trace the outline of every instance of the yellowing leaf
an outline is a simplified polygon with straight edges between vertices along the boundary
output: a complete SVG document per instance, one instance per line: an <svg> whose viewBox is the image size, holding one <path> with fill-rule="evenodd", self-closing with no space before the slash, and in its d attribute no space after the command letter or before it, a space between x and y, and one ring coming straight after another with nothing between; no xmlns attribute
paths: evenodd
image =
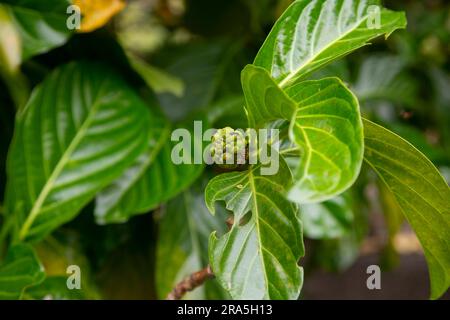
<svg viewBox="0 0 450 320"><path fill-rule="evenodd" d="M0 69L4 72L9 74L13 73L17 71L20 65L21 61L21 40L19 35L8 12L6 7L0 4Z"/></svg>
<svg viewBox="0 0 450 320"><path fill-rule="evenodd" d="M95 30L103 26L114 16L118 13L124 8L126 4L123 0L74 0L73 3L80 8L81 13L83 16L81 27L77 32L90 32Z"/></svg>

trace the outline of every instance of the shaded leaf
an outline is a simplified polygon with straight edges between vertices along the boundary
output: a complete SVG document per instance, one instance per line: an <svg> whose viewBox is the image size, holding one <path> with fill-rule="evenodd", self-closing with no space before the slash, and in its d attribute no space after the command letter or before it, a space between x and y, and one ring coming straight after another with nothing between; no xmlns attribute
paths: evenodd
<svg viewBox="0 0 450 320"><path fill-rule="evenodd" d="M31 246L24 244L18 244L9 248L7 255L0 268L0 299L5 299L9 300L18 299L21 297L23 292L27 287L38 284L44 280L45 276L44 270L39 261Z"/></svg>
<svg viewBox="0 0 450 320"><path fill-rule="evenodd" d="M448 125L450 122L450 75L446 71L433 67L428 71L431 82L435 93L433 99L438 113L437 118L440 131L441 131L443 143L446 150L447 155L450 155L450 126Z"/></svg>
<svg viewBox="0 0 450 320"><path fill-rule="evenodd" d="M431 298L435 299L441 296L448 288L450 284L450 241L448 236L450 232L450 188L442 177L439 172L427 158L406 141L386 129L367 120L364 120L366 149L365 156L365 161L373 168L395 197L398 204L420 240L428 263L431 285Z"/></svg>
<svg viewBox="0 0 450 320"><path fill-rule="evenodd" d="M205 192L205 197L207 206L211 212L215 212L215 202L221 200L225 201L226 208L234 212L234 222L229 232L217 239L216 233L211 234L209 245L210 264L220 284L229 292L233 299L296 299L299 295L303 280L303 270L297 264L298 260L304 253L302 238L301 223L299 219L297 207L285 199L286 186L292 178L290 171L284 161L280 160L280 167L277 174L269 177L260 175L260 166L254 166L243 172L226 173L216 177L209 182Z"/></svg>
<svg viewBox="0 0 450 320"><path fill-rule="evenodd" d="M399 254L395 246L395 238L399 232L405 220L401 210L394 196L382 182L378 182L379 199L383 212L384 220L387 231L386 234L386 242L381 253L381 267L387 270L393 269L394 267L398 266L399 260Z"/></svg>
<svg viewBox="0 0 450 320"><path fill-rule="evenodd" d="M426 133L410 125L399 122L389 123L384 122L379 124L397 134L410 143L427 157L431 161L436 165L442 164L446 164L450 163L450 155L447 155L444 149L440 146L435 144L431 144L426 137Z"/></svg>
<svg viewBox="0 0 450 320"><path fill-rule="evenodd" d="M86 233L82 235L64 229L60 229L53 235L48 236L38 243L34 245L34 249L40 261L44 268L47 277L43 283L26 290L25 298L41 299L45 297L47 299L99 299L98 291L94 281L91 262L93 262L86 257L85 253L80 246L81 238L85 241L87 230L82 230ZM80 281L81 289L71 290L67 289L67 281L70 275L67 271L68 266L75 265L79 267L81 271L81 276ZM36 295L39 291L43 295L39 297ZM30 296L31 292L35 293Z"/></svg>
<svg viewBox="0 0 450 320"><path fill-rule="evenodd" d="M170 74L182 80L185 85L184 93L181 97L172 94L164 93L158 95L159 101L167 117L172 120L179 121L187 117L192 111L209 106L216 96L223 80L228 65L239 47L235 44L231 44L228 42L210 42L208 43L197 43L186 46L168 48L165 52L164 49L155 59L155 65L163 69Z"/></svg>
<svg viewBox="0 0 450 320"><path fill-rule="evenodd" d="M95 213L97 223L101 224L126 222L133 215L145 213L157 207L161 204L169 200L184 190L195 181L204 169L204 164L175 164L171 156L173 148L178 143L170 141L169 127L161 128L164 123L157 122L150 126L150 142L146 153L141 155L129 169L119 178L97 195ZM202 153L201 137L194 136L194 153Z"/></svg>
<svg viewBox="0 0 450 320"><path fill-rule="evenodd" d="M212 216L205 205L203 193L191 189L170 201L163 210L163 215L159 225L156 266L156 279L159 298L164 299L177 283L186 277L208 265L208 239L211 232L216 229L219 233L224 233L226 228L226 214L224 210L220 210L217 216ZM222 299L226 297L225 292L219 288L213 288L218 285L213 279L184 297L188 299Z"/></svg>
<svg viewBox="0 0 450 320"><path fill-rule="evenodd" d="M315 239L329 239L338 238L348 234L353 226L353 208L350 194L345 193L330 200L320 203L300 205L300 211L304 229L304 233L308 238Z"/></svg>
<svg viewBox="0 0 450 320"><path fill-rule="evenodd" d="M351 87L361 103L372 100L386 100L404 104L410 106L414 106L417 101L417 85L413 78L409 77L404 73L405 63L399 56L377 54L365 58L360 68L354 86Z"/></svg>
<svg viewBox="0 0 450 320"><path fill-rule="evenodd" d="M164 71L149 64L137 57L129 55L129 60L132 66L137 73L143 78L147 85L157 93L168 93L172 94L177 97L181 97L184 92L185 86L182 80Z"/></svg>
<svg viewBox="0 0 450 320"><path fill-rule="evenodd" d="M26 240L41 238L59 226L75 217L81 208L94 198L95 194L119 176L141 153L146 144L148 126L150 114L145 105L116 74L103 67L86 63L71 63L53 72L41 85L36 88L23 112L18 115L13 141L8 156L7 212L17 218L16 229L19 239Z"/></svg>
<svg viewBox="0 0 450 320"><path fill-rule="evenodd" d="M68 289L67 284L67 275L63 276L54 276L48 277L39 285L33 287L26 290L25 298L29 299L48 300L78 300L87 299L84 295L82 290L72 290Z"/></svg>
<svg viewBox="0 0 450 320"><path fill-rule="evenodd" d="M245 102L243 95L230 95L225 98L221 99L216 102L205 108L205 112L207 112L208 120L214 127L219 128L223 128L229 126L233 128L246 128L248 125L248 121L244 110Z"/></svg>
<svg viewBox="0 0 450 320"><path fill-rule="evenodd" d="M329 239L321 239L311 251L311 259L313 262L313 270L318 269L322 269L331 272L343 272L352 266L358 258L360 256L361 240L356 237L354 233L349 234L339 238ZM307 274L308 270L306 270Z"/></svg>

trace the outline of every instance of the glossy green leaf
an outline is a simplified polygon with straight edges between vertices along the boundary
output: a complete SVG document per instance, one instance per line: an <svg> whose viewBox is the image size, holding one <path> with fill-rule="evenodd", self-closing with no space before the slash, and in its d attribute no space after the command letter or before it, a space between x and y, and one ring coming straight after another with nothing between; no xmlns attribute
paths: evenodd
<svg viewBox="0 0 450 320"><path fill-rule="evenodd" d="M290 6L276 23L258 54L255 60L254 64L266 69L282 88L303 78L311 72L363 46L367 45L370 40L384 34L387 36L395 30L406 26L406 21L404 13L392 11L379 7L379 0L297 0ZM379 25L376 18L377 8L379 13Z"/></svg>
<svg viewBox="0 0 450 320"><path fill-rule="evenodd" d="M441 296L448 288L450 284L450 240L448 236L450 232L450 188L437 170L429 160L414 147L398 136L384 128L365 119L364 123L365 141L366 145L365 160L377 173L383 182L394 195L402 211L416 233L421 243L428 263L431 285L431 298L435 299Z"/></svg>
<svg viewBox="0 0 450 320"><path fill-rule="evenodd" d="M6 257L0 267L0 299L7 300L19 299L27 287L38 284L44 280L45 276L44 270L39 261L31 246L24 244L13 245L9 250Z"/></svg>
<svg viewBox="0 0 450 320"><path fill-rule="evenodd" d="M351 233L342 237L331 239L324 239L317 241L313 251L311 249L311 259L314 264L314 269L318 269L336 273L343 272L347 270L356 262L360 255L361 243L363 242L352 233Z"/></svg>
<svg viewBox="0 0 450 320"><path fill-rule="evenodd" d="M239 45L226 42L217 42L197 43L174 48L170 47L167 51L163 51L154 59L155 65L181 80L185 84L183 95L179 96L168 93L159 94L158 99L167 117L174 121L180 121L185 118L194 110L209 106L221 88L221 84L224 80L225 72L232 58L236 53Z"/></svg>
<svg viewBox="0 0 450 320"><path fill-rule="evenodd" d="M350 194L345 193L322 203L307 204L299 206L304 229L304 233L308 238L315 239L329 239L338 238L348 234L353 226L353 208Z"/></svg>
<svg viewBox="0 0 450 320"><path fill-rule="evenodd" d="M132 90L116 74L105 67L84 63L72 63L54 71L41 85L36 88L23 112L18 115L13 141L8 156L7 212L15 215L17 236L23 240L28 240L41 238L62 224L74 218L83 206L93 199L96 193L117 178L144 150L147 139L147 130L150 114L146 106Z"/></svg>
<svg viewBox="0 0 450 320"><path fill-rule="evenodd" d="M161 128L165 121L150 126L151 138L147 152L139 157L135 163L119 178L97 195L95 213L97 223L101 224L126 222L133 215L145 213L155 208L174 197L184 190L196 180L204 169L204 164L175 164L171 157L172 149L178 143L171 140L169 127ZM192 151L201 153L201 143Z"/></svg>
<svg viewBox="0 0 450 320"><path fill-rule="evenodd" d="M196 190L188 190L169 202L163 209L162 218L159 223L156 265L156 280L159 299L164 299L177 283L191 274L202 269L208 265L208 238L212 231L217 230L221 233L226 232L226 210L220 210L216 216L212 216L205 205L203 193ZM217 287L217 283L211 280L192 292L187 294L184 298L189 299L222 299L226 297L224 291Z"/></svg>
<svg viewBox="0 0 450 320"><path fill-rule="evenodd" d="M131 215L140 213L142 207L147 207L142 205L136 205L140 202L147 202L152 199L155 194L155 187L159 188L155 183L156 178L149 178L147 173L154 164L161 158L160 153L169 138L169 131L170 126L164 118L160 117L156 117L149 123L148 130L148 144L147 148L123 174L110 185L98 193L96 197L96 205L94 213L98 224L125 222ZM139 184L145 184L147 189L142 189L143 192L151 192L152 195L144 194L133 197L133 192ZM170 167L170 162L166 164ZM147 177L150 180L146 181Z"/></svg>
<svg viewBox="0 0 450 320"><path fill-rule="evenodd" d="M271 121L282 119L291 120L296 110L296 105L292 99L278 86L265 69L252 65L247 65L243 70L241 76L241 81L246 101L246 108L249 121L249 127L258 128Z"/></svg>
<svg viewBox="0 0 450 320"><path fill-rule="evenodd" d="M319 81L314 80L302 82L286 89L287 94L299 105L290 125L290 139L298 145L301 152L300 163L294 175L294 184L289 193L289 199L300 204L326 201L343 192L353 184L359 174L363 158L363 131L358 102L354 96L338 78L327 78Z"/></svg>
<svg viewBox="0 0 450 320"><path fill-rule="evenodd" d="M22 46L22 59L25 60L35 55L47 52L51 49L61 45L66 42L72 31L68 29L66 22L69 16L66 12L67 8L72 4L67 0L41 0L37 1L29 0L4 0L5 6L13 19L16 27L21 38Z"/></svg>
<svg viewBox="0 0 450 320"><path fill-rule="evenodd" d="M211 125L216 128L223 128L229 126L233 128L247 128L248 124L248 120L244 110L245 102L243 95L239 94L240 95L230 95L213 103L204 110L207 112L208 120Z"/></svg>
<svg viewBox="0 0 450 320"><path fill-rule="evenodd" d="M234 222L229 232L218 238L216 233L211 234L209 245L210 264L219 282L230 294L235 299L298 299L303 280L303 270L296 264L304 252L302 238L301 223L299 219L297 207L285 199L286 186L292 179L290 171L285 162L281 159L278 174L271 176L261 176L260 171L261 166L254 166L243 172L226 173L218 176L210 181L205 192L206 204L211 212L215 213L215 202L221 200L225 201L226 207L234 213Z"/></svg>
<svg viewBox="0 0 450 320"><path fill-rule="evenodd" d="M283 90L273 81L264 69L249 64L242 73L242 84L246 100L246 107L250 126L259 128L276 119L283 119L291 121L290 138L300 149L301 154L300 163L294 176L295 182L289 193L289 199L300 204L325 201L341 193L351 186L358 176L363 157L363 143L362 126L358 102L354 96L338 78L326 78L322 80L315 80L305 81L288 87Z"/></svg>

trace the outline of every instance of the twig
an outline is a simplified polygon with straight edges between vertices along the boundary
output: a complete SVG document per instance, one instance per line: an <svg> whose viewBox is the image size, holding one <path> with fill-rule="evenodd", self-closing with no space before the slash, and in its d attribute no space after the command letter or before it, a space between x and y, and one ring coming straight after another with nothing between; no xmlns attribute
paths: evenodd
<svg viewBox="0 0 450 320"><path fill-rule="evenodd" d="M234 216L231 216L226 219L226 224L229 231L232 227L234 223Z"/></svg>
<svg viewBox="0 0 450 320"><path fill-rule="evenodd" d="M215 277L212 270L210 266L209 266L199 271L192 274L186 278L176 285L174 289L168 294L166 300L179 300L187 293L202 285L206 280L211 279Z"/></svg>

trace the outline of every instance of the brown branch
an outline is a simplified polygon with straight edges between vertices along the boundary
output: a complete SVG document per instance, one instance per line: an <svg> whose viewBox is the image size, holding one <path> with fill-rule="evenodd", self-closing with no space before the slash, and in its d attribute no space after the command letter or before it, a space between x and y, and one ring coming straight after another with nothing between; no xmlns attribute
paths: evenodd
<svg viewBox="0 0 450 320"><path fill-rule="evenodd" d="M200 286L207 280L215 277L213 272L209 264L207 267L199 271L192 274L186 278L176 285L174 289L168 294L166 300L180 300L187 292L191 291Z"/></svg>
<svg viewBox="0 0 450 320"><path fill-rule="evenodd" d="M226 221L225 220L228 230L230 230L231 229L234 223L234 218L235 217L231 216L227 218Z"/></svg>

